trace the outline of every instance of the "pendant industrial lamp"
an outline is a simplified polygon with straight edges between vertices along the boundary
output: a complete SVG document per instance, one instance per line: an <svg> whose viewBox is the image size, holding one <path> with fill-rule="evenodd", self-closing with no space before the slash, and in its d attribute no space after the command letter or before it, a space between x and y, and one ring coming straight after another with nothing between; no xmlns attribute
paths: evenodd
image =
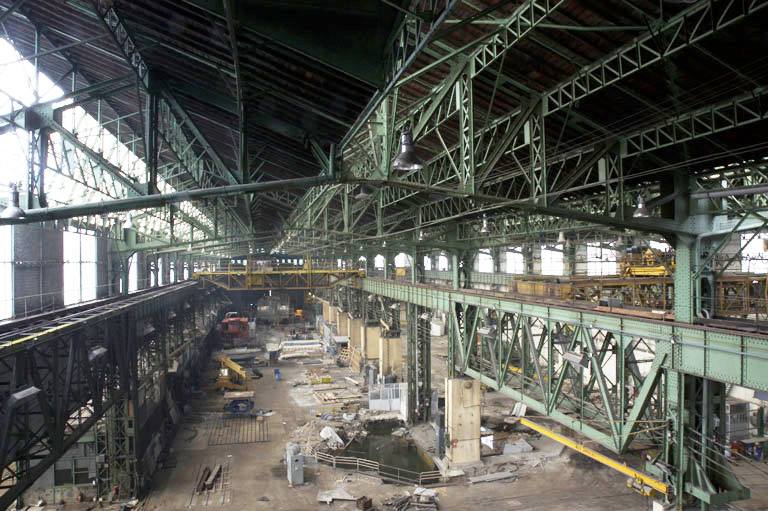
<svg viewBox="0 0 768 511"><path fill-rule="evenodd" d="M393 167L395 170L404 171L421 170L423 167L423 163L416 153L413 141L413 136L410 127L406 127L401 134L401 153L394 159Z"/></svg>
<svg viewBox="0 0 768 511"><path fill-rule="evenodd" d="M646 218L650 217L650 212L647 207L645 201L644 196L640 195L637 200L637 207L633 213L633 218Z"/></svg>
<svg viewBox="0 0 768 511"><path fill-rule="evenodd" d="M131 214L129 213L127 216L127 218L123 226L124 229L133 229L134 227Z"/></svg>
<svg viewBox="0 0 768 511"><path fill-rule="evenodd" d="M484 234L489 232L489 229L487 219L485 214L483 215L482 226L480 232Z"/></svg>
<svg viewBox="0 0 768 511"><path fill-rule="evenodd" d="M20 195L16 184L10 184L11 191L9 204L0 214L0 218L7 219L20 219L26 216L25 212L20 207L20 201L19 197Z"/></svg>
<svg viewBox="0 0 768 511"><path fill-rule="evenodd" d="M363 185L361 185L356 195L354 196L355 200L361 201L366 199L370 197L371 195L371 191L367 186Z"/></svg>

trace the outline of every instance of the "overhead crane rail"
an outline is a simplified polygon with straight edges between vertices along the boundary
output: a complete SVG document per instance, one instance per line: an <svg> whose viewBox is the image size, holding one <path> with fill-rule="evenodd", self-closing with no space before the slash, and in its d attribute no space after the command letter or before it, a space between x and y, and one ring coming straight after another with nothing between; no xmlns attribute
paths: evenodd
<svg viewBox="0 0 768 511"><path fill-rule="evenodd" d="M162 287L157 289L140 292L116 299L109 299L108 303L90 308L77 307L76 312L66 315L67 309L48 314L42 315L41 320L29 322L29 318L22 319L17 322L12 321L0 326L0 358L14 349L26 343L40 342L52 336L63 334L66 330L86 326L89 322L103 320L146 302L159 298L173 295L197 286L196 282L185 282ZM65 314L56 317L57 312ZM44 319L51 316L55 316L50 319Z"/></svg>
<svg viewBox="0 0 768 511"><path fill-rule="evenodd" d="M191 276L205 285L213 285L229 291L284 290L299 290L328 289L340 282L355 277L361 277L365 276L364 270L328 269L320 269L297 266L259 268L248 265L231 265L221 270L196 272Z"/></svg>
<svg viewBox="0 0 768 511"><path fill-rule="evenodd" d="M385 296L399 301L447 311L459 304L486 308L571 324L581 325L640 338L647 338L671 347L676 354L664 362L668 368L737 385L768 391L768 373L763 369L768 366L768 335L756 332L746 332L739 329L647 318L615 311L599 310L595 304L588 302L567 303L559 299L516 296L503 292L475 289L455 289L432 284L416 284L367 277L345 285L355 286L370 294Z"/></svg>
<svg viewBox="0 0 768 511"><path fill-rule="evenodd" d="M582 304L599 308L600 299L612 299L609 309L623 309L624 313L644 317L673 320L672 310L674 302L674 277L661 274L654 276L603 276L599 277L571 276L558 277L504 274L481 274L472 274L472 281L506 287L510 294L523 297L533 297L563 301L575 305ZM703 300L703 317L744 318L755 315L761 320L768 320L768 275L737 272L733 272L715 279L709 297ZM431 272L426 272L426 278L435 281L448 281L451 277L450 272Z"/></svg>

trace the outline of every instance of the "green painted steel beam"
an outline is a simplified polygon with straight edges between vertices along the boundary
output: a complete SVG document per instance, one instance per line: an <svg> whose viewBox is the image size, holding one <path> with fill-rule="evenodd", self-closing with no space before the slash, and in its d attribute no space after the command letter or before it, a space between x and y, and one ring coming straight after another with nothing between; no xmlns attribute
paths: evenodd
<svg viewBox="0 0 768 511"><path fill-rule="evenodd" d="M657 352L667 346L671 353L664 362L665 369L673 370L758 390L768 391L768 336L670 321L660 321L634 318L621 315L513 299L499 294L484 293L478 290L451 290L427 286L365 278L356 283L364 292L388 297L403 302L412 303L433 309L449 311L454 303L465 304L571 324L587 325L619 335L655 340L657 344Z"/></svg>

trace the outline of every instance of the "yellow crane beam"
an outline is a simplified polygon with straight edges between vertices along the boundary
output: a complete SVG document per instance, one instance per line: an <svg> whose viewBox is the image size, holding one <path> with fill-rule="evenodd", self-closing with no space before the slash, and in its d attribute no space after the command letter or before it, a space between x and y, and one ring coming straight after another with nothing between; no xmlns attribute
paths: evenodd
<svg viewBox="0 0 768 511"><path fill-rule="evenodd" d="M519 422L541 434L583 454L611 468L630 477L637 485L630 485L631 487L640 488L642 493L647 495L651 492L642 491L643 487L648 487L662 494L667 494L668 488L667 484L600 453L586 447L581 443L556 433L548 429L525 418L521 418Z"/></svg>

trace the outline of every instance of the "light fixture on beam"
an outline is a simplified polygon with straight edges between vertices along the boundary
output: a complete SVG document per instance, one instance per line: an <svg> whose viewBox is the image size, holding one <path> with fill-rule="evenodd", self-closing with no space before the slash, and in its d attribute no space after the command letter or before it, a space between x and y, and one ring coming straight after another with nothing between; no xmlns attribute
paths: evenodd
<svg viewBox="0 0 768 511"><path fill-rule="evenodd" d="M573 351L566 351L563 355L563 357L567 362L571 364L576 368L588 368L589 364L588 360L588 356L586 354Z"/></svg>
<svg viewBox="0 0 768 511"><path fill-rule="evenodd" d="M355 200L361 201L366 199L370 197L371 195L371 191L368 187L364 185L360 185L358 192L355 196L354 195Z"/></svg>
<svg viewBox="0 0 768 511"><path fill-rule="evenodd" d="M7 219L20 219L26 216L24 210L20 208L20 196L17 184L10 184L11 191L10 198L8 205L0 214L0 218Z"/></svg>
<svg viewBox="0 0 768 511"><path fill-rule="evenodd" d="M383 240L382 243L382 248L386 248L387 247L387 243L386 240Z"/></svg>
<svg viewBox="0 0 768 511"><path fill-rule="evenodd" d="M134 226L130 212L127 216L126 220L123 225L124 230L125 229L132 229L135 227Z"/></svg>
<svg viewBox="0 0 768 511"><path fill-rule="evenodd" d="M419 232L418 239L419 241L423 241L424 239L424 234L423 230L420 230Z"/></svg>
<svg viewBox="0 0 768 511"><path fill-rule="evenodd" d="M404 171L421 170L423 167L423 163L416 153L413 141L413 136L410 127L406 127L401 134L401 152L395 159L393 163L393 167L395 170Z"/></svg>
<svg viewBox="0 0 768 511"><path fill-rule="evenodd" d="M489 339L494 339L496 335L496 330L495 326L490 326L492 327L481 327L477 328L477 334L481 336L482 337Z"/></svg>
<svg viewBox="0 0 768 511"><path fill-rule="evenodd" d="M650 217L650 212L647 207L643 196L639 194L637 201L637 207L633 213L633 218L646 218Z"/></svg>
<svg viewBox="0 0 768 511"><path fill-rule="evenodd" d="M482 226L480 232L484 234L488 233L489 232L489 228L487 219L485 214L483 215Z"/></svg>
<svg viewBox="0 0 768 511"><path fill-rule="evenodd" d="M108 351L107 348L101 346L97 346L89 350L88 355L89 362L92 362L106 355Z"/></svg>
<svg viewBox="0 0 768 511"><path fill-rule="evenodd" d="M9 408L15 408L23 404L36 396L42 391L34 386L30 386L19 390L11 394L8 401Z"/></svg>

